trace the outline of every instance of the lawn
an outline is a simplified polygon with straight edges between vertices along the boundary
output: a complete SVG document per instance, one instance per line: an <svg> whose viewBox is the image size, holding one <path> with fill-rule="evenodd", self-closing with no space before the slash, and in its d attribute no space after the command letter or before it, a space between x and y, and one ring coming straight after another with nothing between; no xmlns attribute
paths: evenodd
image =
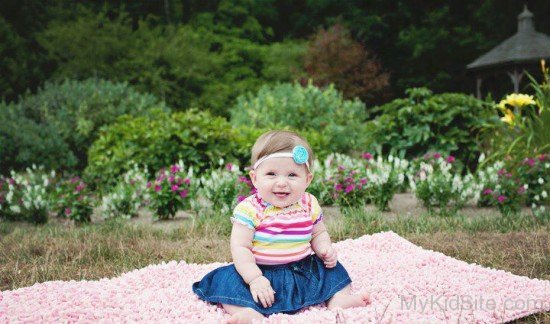
<svg viewBox="0 0 550 324"><path fill-rule="evenodd" d="M129 221L119 220L100 221L84 226L76 226L54 220L43 226L9 222L0 222L1 249L0 256L0 290L10 290L50 280L90 280L117 276L128 271L169 260L184 260L189 263L229 262L231 258L229 247L230 222L226 216L203 217L198 221L188 218L153 223L143 217ZM337 241L377 232L391 230L423 248L441 252L458 259L488 267L502 269L518 275L550 280L550 225L535 222L528 212L512 218L503 218L490 209L471 210L453 217L431 216L420 209L412 210L415 214L391 213L379 213L372 209L360 210L351 210L343 217L336 208L325 208L326 222L333 241ZM519 321L540 323L550 321L550 313L532 315Z"/></svg>

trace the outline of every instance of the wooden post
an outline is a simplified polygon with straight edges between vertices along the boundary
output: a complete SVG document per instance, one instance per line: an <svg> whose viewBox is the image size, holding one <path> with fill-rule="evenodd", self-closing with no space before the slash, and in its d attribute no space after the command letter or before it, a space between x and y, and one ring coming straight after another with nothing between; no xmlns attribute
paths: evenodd
<svg viewBox="0 0 550 324"><path fill-rule="evenodd" d="M517 69L514 69L513 72L509 72L507 73L510 77L514 87L514 92L517 93L519 92L519 86L524 73L522 71L518 73Z"/></svg>
<svg viewBox="0 0 550 324"><path fill-rule="evenodd" d="M481 94L481 88L483 79L479 76L477 76L476 79L476 95L477 99L482 99Z"/></svg>

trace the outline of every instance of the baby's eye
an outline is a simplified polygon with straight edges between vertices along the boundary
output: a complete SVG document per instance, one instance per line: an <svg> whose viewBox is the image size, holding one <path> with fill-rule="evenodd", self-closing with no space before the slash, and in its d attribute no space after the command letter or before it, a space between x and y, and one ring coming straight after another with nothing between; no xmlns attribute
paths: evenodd
<svg viewBox="0 0 550 324"><path fill-rule="evenodd" d="M273 172L268 172L267 175L269 176L273 176L276 174Z"/></svg>
<svg viewBox="0 0 550 324"><path fill-rule="evenodd" d="M292 177L296 177L299 176L295 173L290 173L289 176Z"/></svg>

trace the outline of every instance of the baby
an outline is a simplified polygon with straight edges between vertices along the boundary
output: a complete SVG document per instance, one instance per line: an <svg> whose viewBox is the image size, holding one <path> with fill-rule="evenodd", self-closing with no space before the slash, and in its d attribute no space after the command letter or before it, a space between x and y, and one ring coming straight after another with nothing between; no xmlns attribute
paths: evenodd
<svg viewBox="0 0 550 324"><path fill-rule="evenodd" d="M203 300L220 304L232 316L229 323L245 323L275 313L294 313L305 307L324 302L329 309L365 306L368 302L368 295L350 295L351 280L344 267L340 264L323 221L323 214L315 196L305 192L312 180L313 153L307 141L294 132L286 131L270 131L259 137L253 147L252 152L250 177L257 193L245 199L236 206L232 218L231 249L233 264L216 269L209 273L199 282L193 283L193 291Z"/></svg>

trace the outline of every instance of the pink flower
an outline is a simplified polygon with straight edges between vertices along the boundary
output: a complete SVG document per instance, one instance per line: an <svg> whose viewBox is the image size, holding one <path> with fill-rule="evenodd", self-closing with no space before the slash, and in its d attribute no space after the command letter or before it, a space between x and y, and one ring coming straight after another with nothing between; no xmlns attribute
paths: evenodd
<svg viewBox="0 0 550 324"><path fill-rule="evenodd" d="M172 174L168 179L169 183L173 183L175 180L175 178Z"/></svg>
<svg viewBox="0 0 550 324"><path fill-rule="evenodd" d="M246 183L248 182L248 180L246 176L240 176L238 179L239 182Z"/></svg>
<svg viewBox="0 0 550 324"><path fill-rule="evenodd" d="M493 193L493 190L489 188L488 188L484 190L483 193L484 195L488 195Z"/></svg>
<svg viewBox="0 0 550 324"><path fill-rule="evenodd" d="M434 159L438 159L441 158L441 154L439 153L434 153L433 156Z"/></svg>
<svg viewBox="0 0 550 324"><path fill-rule="evenodd" d="M238 203L242 202L245 198L246 200L246 196L239 195L237 198Z"/></svg>
<svg viewBox="0 0 550 324"><path fill-rule="evenodd" d="M172 185L171 188L172 191L175 192L179 189L179 186L177 185Z"/></svg>
<svg viewBox="0 0 550 324"><path fill-rule="evenodd" d="M184 181L184 183L189 185L191 182L192 181L188 178L187 177Z"/></svg>
<svg viewBox="0 0 550 324"><path fill-rule="evenodd" d="M346 194L354 190L355 189L355 185L353 184L351 184L347 186L345 190L345 192Z"/></svg>
<svg viewBox="0 0 550 324"><path fill-rule="evenodd" d="M188 195L189 191L186 189L185 189L181 191L180 190L179 194L181 198L186 198Z"/></svg>
<svg viewBox="0 0 550 324"><path fill-rule="evenodd" d="M367 160L371 160L373 156L371 153L367 152L365 153L364 154L363 152L362 157Z"/></svg>
<svg viewBox="0 0 550 324"><path fill-rule="evenodd" d="M15 180L11 178L10 177L9 182L12 186L13 185L15 184Z"/></svg>
<svg viewBox="0 0 550 324"><path fill-rule="evenodd" d="M178 178L176 183L178 184L176 185L181 185L183 183L183 179L182 178Z"/></svg>
<svg viewBox="0 0 550 324"><path fill-rule="evenodd" d="M334 187L335 190L338 191L342 191L343 187L341 184L336 184Z"/></svg>
<svg viewBox="0 0 550 324"><path fill-rule="evenodd" d="M503 168L501 169L496 173L500 176L501 176L505 174L506 172L507 171Z"/></svg>
<svg viewBox="0 0 550 324"><path fill-rule="evenodd" d="M525 193L526 190L525 185L524 187L523 185L518 188L518 193L521 194Z"/></svg>
<svg viewBox="0 0 550 324"><path fill-rule="evenodd" d="M524 164L528 164L531 167L533 167L535 163L535 159L531 158L527 158L524 160Z"/></svg>
<svg viewBox="0 0 550 324"><path fill-rule="evenodd" d="M430 158L430 155L427 153L423 156L424 160L426 160Z"/></svg>
<svg viewBox="0 0 550 324"><path fill-rule="evenodd" d="M453 156L448 156L446 160L448 163L453 163L455 161L455 157Z"/></svg>
<svg viewBox="0 0 550 324"><path fill-rule="evenodd" d="M161 191L162 189L163 188L159 185L155 185L154 191L155 190L157 192Z"/></svg>
<svg viewBox="0 0 550 324"><path fill-rule="evenodd" d="M345 179L345 182L353 182L353 178L349 177Z"/></svg>
<svg viewBox="0 0 550 324"><path fill-rule="evenodd" d="M341 171L345 170L345 167L341 165L339 167L338 165L338 170Z"/></svg>
<svg viewBox="0 0 550 324"><path fill-rule="evenodd" d="M542 162L546 159L546 154L542 154L538 156L539 161Z"/></svg>
<svg viewBox="0 0 550 324"><path fill-rule="evenodd" d="M366 178L362 178L361 180L360 178L360 183L361 185L365 185L367 183L367 179Z"/></svg>
<svg viewBox="0 0 550 324"><path fill-rule="evenodd" d="M226 168L228 171L232 171L233 167L233 164L231 163L227 163L226 166Z"/></svg>
<svg viewBox="0 0 550 324"><path fill-rule="evenodd" d="M501 204L506 198L506 197L502 195L501 195L500 196L499 195L497 199Z"/></svg>
<svg viewBox="0 0 550 324"><path fill-rule="evenodd" d="M77 191L75 192L79 192L85 188L85 184L81 182L80 182L78 186L77 186L75 190Z"/></svg>
<svg viewBox="0 0 550 324"><path fill-rule="evenodd" d="M74 177L70 179L71 184L72 183L75 183L79 181L79 178L78 177Z"/></svg>
<svg viewBox="0 0 550 324"><path fill-rule="evenodd" d="M170 172L173 174L178 173L176 172L180 171L180 167L177 165L172 165L170 168Z"/></svg>
<svg viewBox="0 0 550 324"><path fill-rule="evenodd" d="M70 208L66 208L64 212L65 215L68 216L70 215L72 211L71 210Z"/></svg>
<svg viewBox="0 0 550 324"><path fill-rule="evenodd" d="M146 185L146 188L150 188L151 187L151 183L149 180Z"/></svg>

